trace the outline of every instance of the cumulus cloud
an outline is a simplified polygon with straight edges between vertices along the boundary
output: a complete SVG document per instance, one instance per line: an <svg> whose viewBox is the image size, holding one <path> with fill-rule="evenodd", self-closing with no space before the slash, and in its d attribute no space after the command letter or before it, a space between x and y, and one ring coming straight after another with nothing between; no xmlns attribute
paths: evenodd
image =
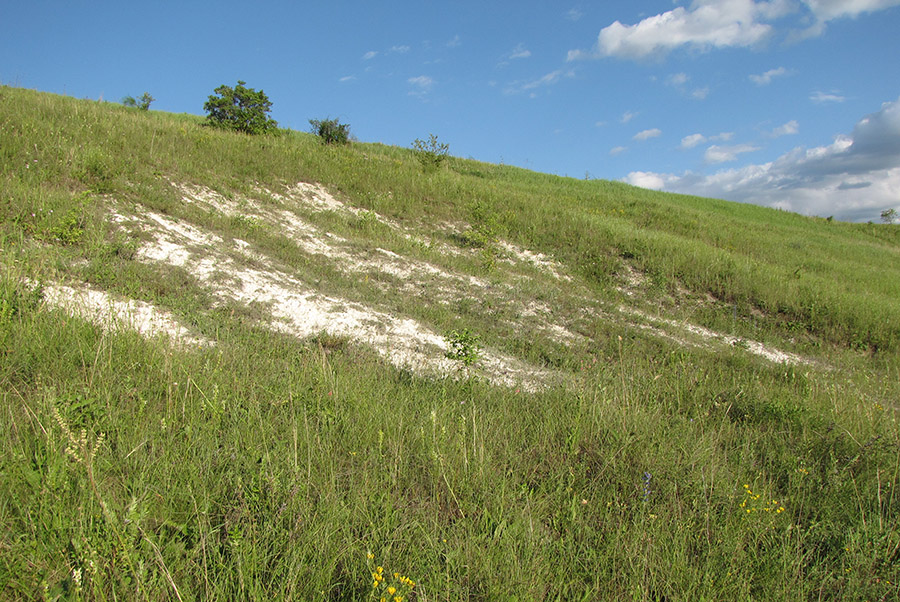
<svg viewBox="0 0 900 602"><path fill-rule="evenodd" d="M617 20L600 31L595 45L591 50L575 49L568 51L567 60L612 57L628 59L642 59L654 56L662 56L681 47L703 51L714 49L757 46L775 34L775 21L804 7L806 20L813 23L808 29L788 35L797 40L821 35L829 21L877 11L900 5L900 0L802 0L802 4L792 0L693 0L687 8L679 6L670 11L647 17L635 24L624 24Z"/></svg>
<svg viewBox="0 0 900 602"><path fill-rule="evenodd" d="M784 76L788 74L788 70L783 67L778 67L778 68L769 70L761 74L757 75L753 74L749 75L749 79L758 86L762 86L769 85L774 78Z"/></svg>
<svg viewBox="0 0 900 602"><path fill-rule="evenodd" d="M644 130L636 134L633 139L637 141L642 141L657 137L659 137L662 133L661 129L654 128L650 129Z"/></svg>
<svg viewBox="0 0 900 602"><path fill-rule="evenodd" d="M755 2L751 0L694 0L688 9L681 7L646 18L634 25L626 25L616 21L600 31L595 48L592 52L577 50L569 51L569 61L581 58L611 56L633 59L665 54L679 47L689 47L702 50L713 48L746 47L760 43L772 33L772 26L762 21L783 15L787 8L787 3L781 0L773 0L769 2Z"/></svg>
<svg viewBox="0 0 900 602"><path fill-rule="evenodd" d="M876 219L882 209L895 206L900 185L900 98L884 104L879 110L859 120L850 135L837 135L831 145L812 148L797 148L768 163L754 164L706 175L688 172L680 175L633 171L623 181L644 187L752 203L813 215L833 215L839 219L858 221Z"/></svg>
<svg viewBox="0 0 900 602"><path fill-rule="evenodd" d="M667 180L672 178L664 174L658 174L650 172L635 171L629 173L623 180L631 185L654 190L660 190L667 186Z"/></svg>

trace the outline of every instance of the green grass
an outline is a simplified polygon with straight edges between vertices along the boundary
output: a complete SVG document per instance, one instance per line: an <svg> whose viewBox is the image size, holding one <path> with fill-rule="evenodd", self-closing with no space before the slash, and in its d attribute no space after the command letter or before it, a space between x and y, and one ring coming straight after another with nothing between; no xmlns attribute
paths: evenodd
<svg viewBox="0 0 900 602"><path fill-rule="evenodd" d="M245 599L367 600L372 592L372 563L417 582L408 600L891 600L900 593L900 360L900 229L882 225L846 224L720 201L654 193L607 181L579 181L450 157L444 169L426 175L411 150L371 144L332 148L301 132L259 139L202 128L198 117L162 114L2 87L0 99L0 599L137 600ZM401 311L441 331L469 328L486 344L566 374L566 384L533 394L491 386L482 380L427 379L389 365L370 350L338 336L299 340L266 330L264 308L220 305L184 271L135 261L139 241L127 238L104 217L113 201L142 206L251 243L303 281L318 281L321 291ZM439 242L453 242L440 223L471 223L476 202L494 218L499 237L555 257L575 279L567 284L534 270L524 286L513 269L484 266L477 255L445 257L378 224L325 213L302 216L369 249L383 248L514 289L508 308L500 297L466 298L444 306L375 287L299 250L284 234L185 205L167 181L200 184L228 194L252 195L254 183L278 191L298 181L320 182L355 206L377 212ZM788 367L752 358L741 350L683 347L630 326L590 315L575 320L585 341L567 346L540 337L526 319L517 324L515 303L539 298L559 313L577 316L587 294L591 308L628 303L811 355L814 365ZM189 350L125 331L112 333L44 305L26 281L78 280L170 309L217 344ZM647 276L646 293L630 300L615 289L628 264Z"/></svg>

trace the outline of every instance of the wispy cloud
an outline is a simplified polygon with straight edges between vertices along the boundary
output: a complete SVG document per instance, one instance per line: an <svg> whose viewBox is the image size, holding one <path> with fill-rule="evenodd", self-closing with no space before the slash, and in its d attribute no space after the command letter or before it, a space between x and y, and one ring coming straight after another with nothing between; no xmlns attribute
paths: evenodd
<svg viewBox="0 0 900 602"><path fill-rule="evenodd" d="M760 148L747 144L742 144L738 145L726 146L714 145L710 146L706 151L704 155L704 162L711 164L735 161L740 154L757 151Z"/></svg>
<svg viewBox="0 0 900 602"><path fill-rule="evenodd" d="M416 96L424 96L431 91L435 83L434 79L432 77L425 75L422 75L408 78L407 82L412 88L409 93L409 95Z"/></svg>
<svg viewBox="0 0 900 602"><path fill-rule="evenodd" d="M649 139L658 137L662 134L661 130L657 128L650 129L644 130L634 135L633 139L637 141L644 141Z"/></svg>
<svg viewBox="0 0 900 602"><path fill-rule="evenodd" d="M769 137L775 138L787 135L793 135L799 133L799 125L796 120L792 120L780 126L775 128L771 132L767 133Z"/></svg>
<svg viewBox="0 0 900 602"><path fill-rule="evenodd" d="M573 70L565 70L559 69L548 73L537 79L524 82L514 82L508 86L505 91L508 94L513 94L530 91L533 97L535 94L535 90L539 88L556 84L563 78L567 78L574 77L575 73Z"/></svg>
<svg viewBox="0 0 900 602"><path fill-rule="evenodd" d="M616 156L625 152L628 150L627 147L623 146L617 146L611 149L610 148L609 155L612 156Z"/></svg>
<svg viewBox="0 0 900 602"><path fill-rule="evenodd" d="M681 149L690 149L705 143L707 142L728 141L733 137L733 132L722 132L722 133L708 137L702 134L698 133L687 136L681 139Z"/></svg>
<svg viewBox="0 0 900 602"><path fill-rule="evenodd" d="M752 74L748 76L752 82L759 86L764 86L769 85L774 78L788 75L788 70L783 67L779 67L767 71L761 74Z"/></svg>
<svg viewBox="0 0 900 602"><path fill-rule="evenodd" d="M365 60L370 60L377 56L379 53L376 51L368 51L363 55L362 59Z"/></svg>
<svg viewBox="0 0 900 602"><path fill-rule="evenodd" d="M574 7L565 13L565 18L569 20L574 22L580 20L584 15L583 11L578 7Z"/></svg>
<svg viewBox="0 0 900 602"><path fill-rule="evenodd" d="M356 80L356 76L352 75L348 75L348 76L341 77L338 82L344 83Z"/></svg>
<svg viewBox="0 0 900 602"><path fill-rule="evenodd" d="M724 170L708 176L689 172L679 175L642 172L633 172L625 180L636 185L702 196L754 203L812 215L834 215L839 219L858 221L876 219L880 211L897 205L897 192L900 188L900 99L883 104L877 112L867 115L858 121L851 134L835 136L833 144L821 147L794 149L771 162ZM865 188L865 193L860 195L852 192Z"/></svg>
<svg viewBox="0 0 900 602"><path fill-rule="evenodd" d="M519 43L512 51L507 57L512 60L529 58L531 56L531 52L525 47L523 43Z"/></svg>
<svg viewBox="0 0 900 602"><path fill-rule="evenodd" d="M626 124L628 123L635 117L639 114L638 112L626 111L621 118L621 123Z"/></svg>
<svg viewBox="0 0 900 602"><path fill-rule="evenodd" d="M457 47L461 45L461 39L459 35L457 34L446 43L446 47L452 48Z"/></svg>
<svg viewBox="0 0 900 602"><path fill-rule="evenodd" d="M817 91L810 95L810 100L816 103L830 103L828 102L841 103L847 99L842 95L836 92L824 93L826 92Z"/></svg>
<svg viewBox="0 0 900 602"><path fill-rule="evenodd" d="M410 51L410 46L406 45L395 45L390 48L386 53L393 54L402 54L406 53Z"/></svg>

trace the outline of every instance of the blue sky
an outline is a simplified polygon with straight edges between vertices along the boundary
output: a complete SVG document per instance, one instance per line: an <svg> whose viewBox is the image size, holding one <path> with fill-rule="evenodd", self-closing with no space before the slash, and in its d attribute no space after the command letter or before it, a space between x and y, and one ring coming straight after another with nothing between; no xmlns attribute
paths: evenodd
<svg viewBox="0 0 900 602"><path fill-rule="evenodd" d="M156 98L151 109L198 114L215 87L240 80L266 92L273 104L272 116L283 126L307 131L310 118L338 117L359 140L406 146L434 132L454 155L568 176L615 179L646 187L728 199L852 221L878 221L881 210L900 207L900 0L608 0L600 2L349 1L167 2L0 0L0 83L113 102L148 91Z"/></svg>

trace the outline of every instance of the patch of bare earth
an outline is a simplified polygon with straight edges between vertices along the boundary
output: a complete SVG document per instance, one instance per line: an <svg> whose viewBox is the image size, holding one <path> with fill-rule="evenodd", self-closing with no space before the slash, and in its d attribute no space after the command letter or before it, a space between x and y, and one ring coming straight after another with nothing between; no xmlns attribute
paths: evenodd
<svg viewBox="0 0 900 602"><path fill-rule="evenodd" d="M104 291L100 291L84 286L75 287L59 284L44 285L42 290L44 303L51 307L61 309L71 315L82 318L97 324L108 331L123 329L133 330L145 337L165 336L177 343L192 346L209 346L215 344L210 339L194 334L181 324L175 316L149 303L137 300L125 300L117 298Z"/></svg>
<svg viewBox="0 0 900 602"><path fill-rule="evenodd" d="M392 315L355 301L323 294L256 254L249 256L252 251L245 241L230 241L169 217L139 209L130 216L117 213L114 218L124 229L143 232L142 237L148 239L137 251L136 258L141 261L162 263L186 269L201 285L205 285L223 302L229 301L265 306L272 319L269 325L272 329L302 338L324 333L348 338L370 346L393 365L422 374L440 376L456 373L457 364L444 356L446 345L442 337L415 320ZM477 373L492 383L534 391L556 380L557 376L549 371L528 365L514 357L486 349ZM431 269L386 252L379 253L379 259L361 260L334 240L318 232L320 244L328 246L331 256L343 257L350 266L379 267L410 279L418 275L445 275L436 268ZM469 285L478 284L469 277L446 274L446 279L462 281ZM275 214L279 224L292 223L296 215ZM297 243L310 254L323 252L315 245L301 242ZM295 231L312 232L310 225L294 223ZM268 219L273 216L254 206L260 217ZM221 209L227 209L227 204L217 198Z"/></svg>

